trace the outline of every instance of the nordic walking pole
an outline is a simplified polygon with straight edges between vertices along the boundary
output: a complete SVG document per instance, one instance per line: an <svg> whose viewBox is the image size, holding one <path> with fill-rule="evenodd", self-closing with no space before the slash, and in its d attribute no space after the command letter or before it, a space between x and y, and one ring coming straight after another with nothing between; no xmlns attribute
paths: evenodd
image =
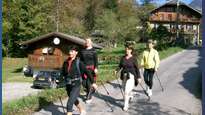
<svg viewBox="0 0 205 115"><path fill-rule="evenodd" d="M150 99L150 97L147 93L145 89L142 85L140 81L139 85L140 83L140 87L144 90L143 91L148 98L149 101ZM140 72L140 71L139 70L139 72ZM141 76L141 75L140 74L140 76Z"/></svg>
<svg viewBox="0 0 205 115"><path fill-rule="evenodd" d="M158 75L156 71L156 75L159 82L162 89L162 93L164 90L164 89L162 85Z"/></svg>
<svg viewBox="0 0 205 115"><path fill-rule="evenodd" d="M100 79L101 84L105 90L108 95L110 96L108 91L106 87L104 85L102 81Z"/></svg>
<svg viewBox="0 0 205 115"><path fill-rule="evenodd" d="M121 93L124 99L124 94L122 89L120 85L120 83L117 76L118 74L122 69L116 74L117 83L118 82Z"/></svg>
<svg viewBox="0 0 205 115"><path fill-rule="evenodd" d="M61 105L63 109L64 114L66 114L65 109L64 111L64 106L60 96L59 95L59 99L61 103Z"/></svg>
<svg viewBox="0 0 205 115"><path fill-rule="evenodd" d="M148 95L141 83L139 83L141 87L143 90L143 91L148 98L149 101L150 97L149 95L148 97Z"/></svg>

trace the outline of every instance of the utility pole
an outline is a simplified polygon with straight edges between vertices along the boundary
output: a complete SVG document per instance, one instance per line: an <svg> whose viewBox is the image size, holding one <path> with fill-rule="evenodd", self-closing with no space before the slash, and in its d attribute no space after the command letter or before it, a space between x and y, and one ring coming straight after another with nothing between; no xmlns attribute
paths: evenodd
<svg viewBox="0 0 205 115"><path fill-rule="evenodd" d="M176 21L176 33L177 33L176 37L178 40L179 36L179 0L177 0L177 6L176 10L177 14Z"/></svg>
<svg viewBox="0 0 205 115"><path fill-rule="evenodd" d="M56 22L56 31L59 32L59 0L57 0L57 6L56 15L57 13Z"/></svg>

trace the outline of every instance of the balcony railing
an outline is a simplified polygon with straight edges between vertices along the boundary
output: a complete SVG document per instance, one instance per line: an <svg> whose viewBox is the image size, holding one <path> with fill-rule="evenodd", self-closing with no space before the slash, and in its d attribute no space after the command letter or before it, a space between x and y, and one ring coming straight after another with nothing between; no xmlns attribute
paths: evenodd
<svg viewBox="0 0 205 115"><path fill-rule="evenodd" d="M164 13L159 13L158 15L154 15L150 16L150 19L148 20L152 21L167 22L171 22L176 21L177 17L176 13L168 13L170 14ZM200 23L200 19L192 17L190 18L186 16L180 15L179 18L179 22L185 22L186 23L187 22Z"/></svg>

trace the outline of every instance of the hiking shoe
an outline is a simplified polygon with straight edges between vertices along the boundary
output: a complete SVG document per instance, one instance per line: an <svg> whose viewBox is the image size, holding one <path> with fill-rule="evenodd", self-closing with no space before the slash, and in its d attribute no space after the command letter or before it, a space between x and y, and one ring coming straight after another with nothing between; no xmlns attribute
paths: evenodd
<svg viewBox="0 0 205 115"><path fill-rule="evenodd" d="M92 99L89 99L85 101L88 105L89 104L92 102Z"/></svg>
<svg viewBox="0 0 205 115"><path fill-rule="evenodd" d="M128 111L128 107L123 107L123 111Z"/></svg>
<svg viewBox="0 0 205 115"><path fill-rule="evenodd" d="M149 89L148 96L152 96L152 91L153 90Z"/></svg>
<svg viewBox="0 0 205 115"><path fill-rule="evenodd" d="M86 115L86 111L84 110L82 111L81 111L80 115Z"/></svg>
<svg viewBox="0 0 205 115"><path fill-rule="evenodd" d="M134 96L130 96L129 99L129 101L133 101Z"/></svg>
<svg viewBox="0 0 205 115"><path fill-rule="evenodd" d="M149 94L149 86L146 86L146 93Z"/></svg>

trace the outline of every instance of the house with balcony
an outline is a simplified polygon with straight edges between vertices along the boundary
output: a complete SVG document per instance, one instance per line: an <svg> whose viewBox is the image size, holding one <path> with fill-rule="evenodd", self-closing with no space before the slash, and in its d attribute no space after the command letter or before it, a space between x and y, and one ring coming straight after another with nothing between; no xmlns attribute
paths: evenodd
<svg viewBox="0 0 205 115"><path fill-rule="evenodd" d="M172 38L182 37L185 41L192 43L199 43L200 33L200 28L202 17L202 13L198 10L197 10L190 6L180 1L176 0L171 0L164 4L151 11L150 14L149 20L151 28L156 28L160 25L167 27L167 28L172 34Z"/></svg>

